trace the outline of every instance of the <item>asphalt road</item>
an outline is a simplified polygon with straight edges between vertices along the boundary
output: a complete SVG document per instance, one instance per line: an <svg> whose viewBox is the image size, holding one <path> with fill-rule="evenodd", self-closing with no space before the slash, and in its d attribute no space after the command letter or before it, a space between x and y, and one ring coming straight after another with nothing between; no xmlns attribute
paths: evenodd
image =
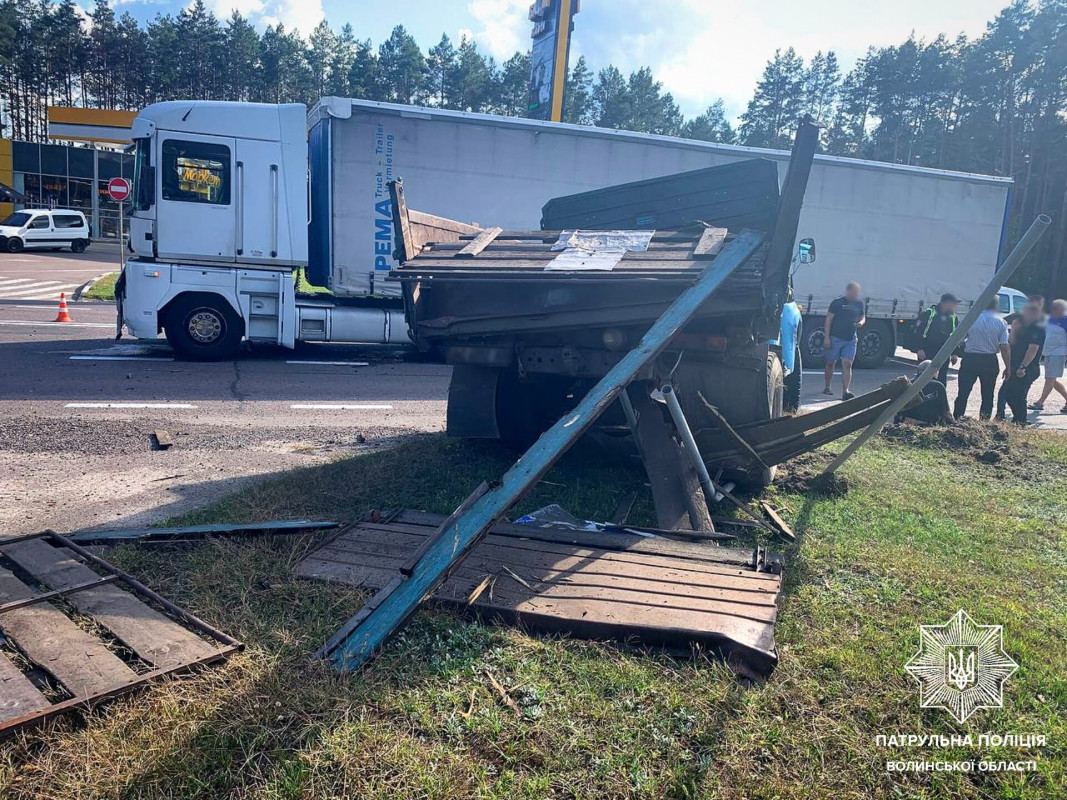
<svg viewBox="0 0 1067 800"><path fill-rule="evenodd" d="M100 274L117 270L119 266L119 248L117 243L94 243L84 253L78 254L65 250L59 252L28 250L15 254L4 252L0 253L0 301L45 301L56 304L62 291L69 299L77 288Z"/></svg>
<svg viewBox="0 0 1067 800"><path fill-rule="evenodd" d="M314 465L335 457L391 445L399 436L444 429L449 367L408 361L402 349L307 344L294 352L259 347L236 361L202 364L176 361L165 342L114 341L114 305L107 303L71 303L72 324L55 324L55 302L0 297L0 535L54 528L60 531L99 526L140 525L174 515L223 496L251 479ZM111 267L111 262L51 254L33 256L35 276L47 281L69 273L87 279ZM881 369L855 372L854 392L868 391L913 367L892 363ZM814 372L804 375L804 405L810 410L837 401L822 395L822 377ZM1047 413L1032 418L1041 426L1067 430L1067 414ZM153 450L151 433L163 428L177 441L169 451ZM977 392L973 393L970 412L977 414ZM954 374L950 377L949 396L955 398ZM0 256L0 275L7 264Z"/></svg>

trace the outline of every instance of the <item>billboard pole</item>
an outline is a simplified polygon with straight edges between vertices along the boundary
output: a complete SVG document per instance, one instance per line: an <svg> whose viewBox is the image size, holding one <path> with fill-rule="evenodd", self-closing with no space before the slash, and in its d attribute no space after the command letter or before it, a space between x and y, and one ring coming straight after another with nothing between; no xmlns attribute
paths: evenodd
<svg viewBox="0 0 1067 800"><path fill-rule="evenodd" d="M528 112L531 118L558 122L562 121L573 17L580 11L580 0L535 0L529 11L529 18L533 23Z"/></svg>

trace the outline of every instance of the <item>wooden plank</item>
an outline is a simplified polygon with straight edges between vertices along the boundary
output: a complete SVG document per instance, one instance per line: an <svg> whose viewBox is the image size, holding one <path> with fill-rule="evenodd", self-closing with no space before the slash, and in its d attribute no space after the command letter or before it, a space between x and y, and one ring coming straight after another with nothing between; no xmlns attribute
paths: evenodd
<svg viewBox="0 0 1067 800"><path fill-rule="evenodd" d="M132 594L114 585L109 584L68 595L67 601L79 611L90 616L133 650L138 656L157 668L173 668L212 655L218 649L143 602ZM99 575L73 558L71 554L40 540L33 540L10 546L0 546L5 555L53 589L60 589L97 579Z"/></svg>
<svg viewBox="0 0 1067 800"><path fill-rule="evenodd" d="M589 392L575 407L554 424L506 473L498 486L483 496L446 531L441 531L409 577L382 591L374 609L367 615L357 614L358 621L328 655L334 666L341 669L355 668L365 662L411 614L424 597L430 594L447 578L449 570L482 538L490 526L529 490L573 443L577 441L634 377L667 346L671 338L689 322L708 298L753 254L763 241L763 235L753 231L743 231L709 266L692 285L679 295L643 336L639 344L625 355Z"/></svg>
<svg viewBox="0 0 1067 800"><path fill-rule="evenodd" d="M29 713L46 709L52 705L47 700L30 681L9 659L6 654L0 653L0 723L22 716Z"/></svg>
<svg viewBox="0 0 1067 800"><path fill-rule="evenodd" d="M173 437L166 430L160 429L156 429L153 433L155 440L157 449L162 450L167 450L174 445Z"/></svg>
<svg viewBox="0 0 1067 800"><path fill-rule="evenodd" d="M761 508L770 520L780 536L789 541L795 541L795 535L791 528L770 504L765 501L761 500L760 503Z"/></svg>
<svg viewBox="0 0 1067 800"><path fill-rule="evenodd" d="M468 243L452 257L457 258L472 258L476 256L492 243L497 236L501 233L503 229L499 227L493 227L484 230Z"/></svg>
<svg viewBox="0 0 1067 800"><path fill-rule="evenodd" d="M735 558L749 552L746 548L726 547L703 541L680 541L659 536L646 537L619 531L604 532L571 530L498 522L490 529L487 539L495 537L541 542L628 554L632 556L660 556L680 559L688 563L720 564L725 562L734 563ZM442 520L443 516L426 512L404 510L396 518L393 529L406 529L416 533L428 526L436 527L432 520Z"/></svg>
<svg viewBox="0 0 1067 800"><path fill-rule="evenodd" d="M789 275L803 201L814 157L819 145L819 127L805 120L798 128L786 175L779 198L775 220L775 226L770 240L764 273L764 296L782 302L786 299Z"/></svg>
<svg viewBox="0 0 1067 800"><path fill-rule="evenodd" d="M472 550L467 560L488 560L544 572L571 571L578 566L585 574L619 577L629 580L676 580L684 585L695 587L714 587L745 592L765 593L777 584L777 577L734 564L708 565L658 557L626 557L621 554L584 548L568 547L555 548L549 543L529 542L501 537L487 537ZM426 535L388 529L379 531L361 524L325 546L323 550L378 554L400 558L405 557L424 541ZM660 587L635 582L631 588L636 592L656 592ZM752 562L750 553L746 562Z"/></svg>
<svg viewBox="0 0 1067 800"><path fill-rule="evenodd" d="M0 630L33 662L48 672L76 697L86 697L107 691L117 685L137 679L135 673L97 638L80 628L55 606L46 603L9 611L0 616ZM31 596L35 593L7 570L0 569L0 601L20 600ZM34 544L36 540L15 547Z"/></svg>
<svg viewBox="0 0 1067 800"><path fill-rule="evenodd" d="M399 179L388 183L389 191L390 189L393 221L396 243L394 258L402 264L415 256L421 248L417 247L414 241L404 192L403 181Z"/></svg>
<svg viewBox="0 0 1067 800"><path fill-rule="evenodd" d="M713 258L718 255L724 245L726 238L728 232L726 228L712 227L707 227L703 232L694 247L692 253L692 258L697 259L706 259Z"/></svg>

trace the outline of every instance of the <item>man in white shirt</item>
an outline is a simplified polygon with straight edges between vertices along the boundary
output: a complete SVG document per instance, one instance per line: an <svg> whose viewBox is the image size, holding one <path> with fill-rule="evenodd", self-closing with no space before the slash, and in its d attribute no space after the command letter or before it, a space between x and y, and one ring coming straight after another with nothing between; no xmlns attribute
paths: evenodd
<svg viewBox="0 0 1067 800"><path fill-rule="evenodd" d="M970 393L976 381L980 382L981 400L980 419L989 419L993 411L994 391L999 369L997 358L999 352L1007 371L1010 359L1007 324L997 315L998 302L995 296L969 330L957 378L958 394L953 408L956 420L964 416Z"/></svg>
<svg viewBox="0 0 1067 800"><path fill-rule="evenodd" d="M1067 359L1067 300L1057 299L1051 305L1050 314L1047 320L1045 329L1046 335L1044 350L1045 369L1044 374L1044 385L1039 401L1030 405L1031 409L1041 411L1047 399L1054 389L1066 401L1060 413L1067 413L1067 389L1062 380Z"/></svg>

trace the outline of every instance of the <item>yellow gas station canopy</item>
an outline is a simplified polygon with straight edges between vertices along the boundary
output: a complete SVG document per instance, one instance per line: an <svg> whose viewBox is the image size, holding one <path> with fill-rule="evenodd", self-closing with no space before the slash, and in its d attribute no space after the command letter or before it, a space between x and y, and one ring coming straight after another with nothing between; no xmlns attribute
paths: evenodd
<svg viewBox="0 0 1067 800"><path fill-rule="evenodd" d="M48 137L54 139L123 144L131 143L130 126L138 112L49 106L47 110L48 126Z"/></svg>

